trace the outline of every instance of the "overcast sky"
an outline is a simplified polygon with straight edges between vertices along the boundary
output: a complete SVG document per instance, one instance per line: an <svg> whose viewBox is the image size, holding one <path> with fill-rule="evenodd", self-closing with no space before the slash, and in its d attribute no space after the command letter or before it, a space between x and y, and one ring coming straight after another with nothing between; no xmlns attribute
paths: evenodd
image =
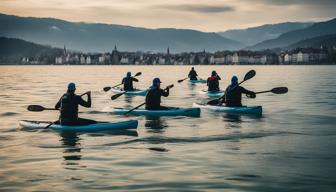
<svg viewBox="0 0 336 192"><path fill-rule="evenodd" d="M325 20L336 17L336 0L206 0L103 0L0 0L0 12L6 14L10 14L22 16L45 17L50 17L73 21L79 21L118 24L150 28L164 28L168 27L179 28L186 28L204 31L223 31L229 29L250 27L263 24L284 22L289 21L318 21Z"/></svg>

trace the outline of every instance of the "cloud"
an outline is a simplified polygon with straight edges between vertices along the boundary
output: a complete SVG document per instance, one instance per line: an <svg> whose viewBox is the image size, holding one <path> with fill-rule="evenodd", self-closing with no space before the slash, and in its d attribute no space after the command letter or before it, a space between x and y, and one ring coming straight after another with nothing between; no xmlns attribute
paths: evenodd
<svg viewBox="0 0 336 192"><path fill-rule="evenodd" d="M186 4L182 4L180 5L159 5L155 7L157 8L171 10L184 11L202 13L218 13L234 11L236 9L232 6L228 6L222 5L217 6L209 5L202 5Z"/></svg>

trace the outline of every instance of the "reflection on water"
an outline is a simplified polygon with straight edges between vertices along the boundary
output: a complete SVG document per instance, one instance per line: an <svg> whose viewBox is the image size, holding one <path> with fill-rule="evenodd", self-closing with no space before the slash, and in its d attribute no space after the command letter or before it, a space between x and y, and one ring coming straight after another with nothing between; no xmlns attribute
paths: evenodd
<svg viewBox="0 0 336 192"><path fill-rule="evenodd" d="M66 169L70 169L75 170L78 168L74 167L79 165L79 162L77 161L81 160L82 156L81 153L80 140L81 140L77 134L72 132L61 132L60 134L61 138L60 141L61 141L64 148L63 153L63 157L65 161Z"/></svg>
<svg viewBox="0 0 336 192"><path fill-rule="evenodd" d="M335 127L336 119L336 92L329 90L336 86L336 66L197 66L197 72L202 77L208 76L213 69L221 76L220 87L225 88L234 74L241 78L251 69L258 71L255 77L245 82L243 86L250 90L267 90L272 87L287 86L290 90L286 95L261 94L253 100L243 97L243 105L263 105L263 117L217 113L201 110L201 118L175 117L151 117L115 115L101 112L104 107L134 107L144 102L144 96L122 96L115 100L111 100L112 92L103 92L101 88L120 83L121 75L132 69L132 73L141 71L143 75L135 85L140 88L146 88L150 86L154 77L160 77L163 87L175 81L175 88L171 89L170 96L162 99L162 106L190 107L195 102L204 102L211 100L205 95L199 95L200 91L206 89L206 84L176 83L179 77L184 77L190 70L190 66L0 66L0 118L0 191L126 191L224 191L321 191L334 191L336 180L336 131ZM45 121L52 121L58 118L58 113L54 111L45 111L38 113L33 113L26 110L27 105L38 104L52 108L60 95L64 93L68 82L76 82L78 93L92 91L92 108L79 108L81 117L102 121L114 122L135 119L139 121L139 129L125 131L81 134L69 133L57 133L51 130L39 130L15 129L21 119Z"/></svg>
<svg viewBox="0 0 336 192"><path fill-rule="evenodd" d="M167 124L162 118L164 117L147 116L144 118L146 119L145 126L149 132L156 133L163 133L165 128L169 126Z"/></svg>

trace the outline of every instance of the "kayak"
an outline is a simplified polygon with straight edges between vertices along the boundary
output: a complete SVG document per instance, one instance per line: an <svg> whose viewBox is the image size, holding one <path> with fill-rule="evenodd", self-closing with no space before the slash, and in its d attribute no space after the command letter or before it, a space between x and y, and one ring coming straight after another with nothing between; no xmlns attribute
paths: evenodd
<svg viewBox="0 0 336 192"><path fill-rule="evenodd" d="M195 103L194 102L193 107L197 107L210 110L212 111L229 113L240 114L248 114L261 115L262 113L262 106L248 106L234 107L220 106L204 104Z"/></svg>
<svg viewBox="0 0 336 192"><path fill-rule="evenodd" d="M207 80L189 80L189 83L192 84L197 84L198 83L203 84L207 82Z"/></svg>
<svg viewBox="0 0 336 192"><path fill-rule="evenodd" d="M126 91L122 90L124 89L112 89L110 90L114 93L123 93L125 92L125 95L134 95L145 96L147 94L148 90L140 90Z"/></svg>
<svg viewBox="0 0 336 192"><path fill-rule="evenodd" d="M210 97L220 97L224 95L224 92L222 91L209 91L203 90L199 92L201 93L199 94L205 94L209 96Z"/></svg>
<svg viewBox="0 0 336 192"><path fill-rule="evenodd" d="M63 132L63 131L76 132L93 132L106 131L119 130L132 129L136 129L138 125L138 121L136 120L128 120L130 121L114 122L99 122L95 124L85 125L75 126L71 126L56 124L51 125L49 128L50 129ZM22 120L18 123L22 128L37 129L42 129L49 125L52 122L38 121Z"/></svg>
<svg viewBox="0 0 336 192"><path fill-rule="evenodd" d="M168 110L151 110L141 109L137 109L129 113L129 114L136 115L155 116L182 116L199 117L200 115L200 108L176 108L172 107ZM113 108L111 109L106 109L103 111L122 115L131 109L121 108Z"/></svg>

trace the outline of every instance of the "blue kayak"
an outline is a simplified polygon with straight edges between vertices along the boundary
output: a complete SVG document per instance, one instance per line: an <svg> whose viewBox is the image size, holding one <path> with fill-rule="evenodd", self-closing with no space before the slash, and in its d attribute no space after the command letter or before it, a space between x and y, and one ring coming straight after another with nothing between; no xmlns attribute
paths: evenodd
<svg viewBox="0 0 336 192"><path fill-rule="evenodd" d="M233 107L229 107L222 105L215 105L201 104L195 103L194 102L193 107L198 107L204 109L210 110L212 111L229 113L238 114L248 114L261 115L262 113L262 106L249 106Z"/></svg>
<svg viewBox="0 0 336 192"><path fill-rule="evenodd" d="M114 93L123 93L125 92L125 95L134 95L145 96L147 94L148 90L137 90L129 91L124 91L124 90L120 88L121 89L112 89L110 90Z"/></svg>
<svg viewBox="0 0 336 192"><path fill-rule="evenodd" d="M207 83L207 80L189 80L189 83L194 84L202 84Z"/></svg>
<svg viewBox="0 0 336 192"><path fill-rule="evenodd" d="M209 91L204 90L200 91L200 94L208 95L210 97L220 97L224 95L224 92L222 91Z"/></svg>
<svg viewBox="0 0 336 192"><path fill-rule="evenodd" d="M129 113L129 114L136 115L155 116L182 116L199 117L200 115L200 108L176 108L172 107L168 110L151 110L141 109L137 109ZM112 110L104 110L105 112L109 112L122 115L131 109L121 108L112 108Z"/></svg>
<svg viewBox="0 0 336 192"><path fill-rule="evenodd" d="M138 125L138 121L136 120L128 120L130 121L114 122L103 122L94 124L77 126L68 126L64 125L56 124L51 125L49 128L50 129L63 132L65 131L74 132L93 132L106 131L121 130L132 129L136 129ZM23 120L22 119L19 123L20 126L24 128L33 129L42 129L44 128L52 122L35 121Z"/></svg>

